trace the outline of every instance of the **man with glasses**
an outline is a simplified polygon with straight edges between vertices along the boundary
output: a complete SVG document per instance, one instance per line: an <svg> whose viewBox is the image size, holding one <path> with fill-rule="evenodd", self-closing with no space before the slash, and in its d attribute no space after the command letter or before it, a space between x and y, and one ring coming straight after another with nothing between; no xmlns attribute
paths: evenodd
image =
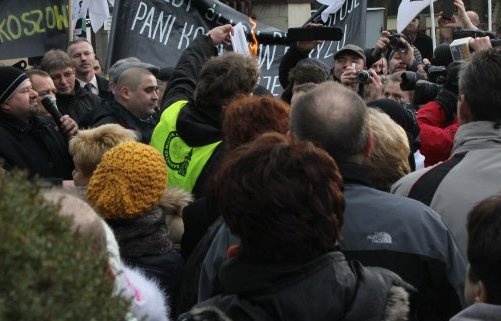
<svg viewBox="0 0 501 321"><path fill-rule="evenodd" d="M41 61L40 68L48 73L54 82L57 91L56 95L58 107L63 115L67 114L76 121L80 128L87 126L87 117L90 112L101 104L101 98L82 88L80 84L76 79L74 65L68 54L58 49L54 49L47 52Z"/></svg>

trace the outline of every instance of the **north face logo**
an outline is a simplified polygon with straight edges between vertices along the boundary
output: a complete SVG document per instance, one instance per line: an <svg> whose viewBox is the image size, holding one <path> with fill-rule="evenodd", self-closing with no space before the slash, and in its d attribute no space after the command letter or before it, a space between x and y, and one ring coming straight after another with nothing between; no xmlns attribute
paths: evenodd
<svg viewBox="0 0 501 321"><path fill-rule="evenodd" d="M371 240L373 242L371 243L386 244L390 244L392 243L392 239L391 235L386 232L375 232L375 233L367 235L367 239Z"/></svg>

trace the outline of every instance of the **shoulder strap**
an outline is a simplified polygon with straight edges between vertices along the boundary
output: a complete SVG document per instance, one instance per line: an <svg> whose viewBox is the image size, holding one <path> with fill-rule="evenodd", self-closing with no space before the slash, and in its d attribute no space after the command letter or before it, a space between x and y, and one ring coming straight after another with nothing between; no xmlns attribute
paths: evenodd
<svg viewBox="0 0 501 321"><path fill-rule="evenodd" d="M423 203L429 207L437 189L440 184L444 178L455 166L461 162L467 153L468 152L463 152L455 155L448 160L437 165L433 168L429 170L425 173L415 182L410 191L408 197L419 201Z"/></svg>

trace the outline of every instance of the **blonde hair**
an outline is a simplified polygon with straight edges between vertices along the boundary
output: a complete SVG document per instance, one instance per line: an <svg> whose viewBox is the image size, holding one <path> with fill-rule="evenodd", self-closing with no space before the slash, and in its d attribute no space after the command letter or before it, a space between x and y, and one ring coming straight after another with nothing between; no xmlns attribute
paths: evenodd
<svg viewBox="0 0 501 321"><path fill-rule="evenodd" d="M372 183L377 187L388 191L393 183L410 172L410 167L408 158L410 151L409 142L405 130L387 115L379 110L372 108L368 108L369 114L369 124L373 137L373 144L370 156L365 162L371 168Z"/></svg>
<svg viewBox="0 0 501 321"><path fill-rule="evenodd" d="M46 201L60 207L59 208L58 215L70 218L72 230L82 237L90 239L95 251L106 254L107 245L106 234L103 224L102 218L92 209L90 205L78 197L60 189L53 189L44 192L43 196Z"/></svg>
<svg viewBox="0 0 501 321"><path fill-rule="evenodd" d="M137 141L137 135L134 131L126 129L118 124L107 124L91 129L83 130L79 130L78 134L73 137L69 143L69 152L72 157L76 167L90 177L99 163L104 153L113 147L123 142L133 141Z"/></svg>

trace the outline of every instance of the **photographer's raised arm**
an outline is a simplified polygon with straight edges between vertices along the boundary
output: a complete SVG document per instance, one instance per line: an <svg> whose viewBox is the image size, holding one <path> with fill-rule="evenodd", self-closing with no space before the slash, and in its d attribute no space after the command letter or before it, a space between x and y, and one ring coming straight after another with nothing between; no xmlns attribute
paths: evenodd
<svg viewBox="0 0 501 321"><path fill-rule="evenodd" d="M299 41L292 45L282 58L280 62L279 69L279 79L281 86L285 89L289 84L288 76L291 69L293 69L300 60L307 57L312 49L322 41L320 40L315 40L311 41ZM322 28L324 25L315 23L310 23L305 26L311 28Z"/></svg>

